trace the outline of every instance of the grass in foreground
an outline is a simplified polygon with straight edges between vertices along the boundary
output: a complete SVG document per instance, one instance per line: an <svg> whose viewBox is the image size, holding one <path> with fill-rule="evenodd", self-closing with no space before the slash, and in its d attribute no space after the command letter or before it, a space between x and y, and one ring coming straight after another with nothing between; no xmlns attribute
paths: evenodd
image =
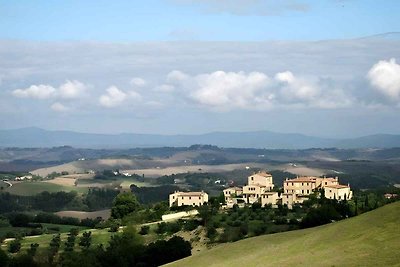
<svg viewBox="0 0 400 267"><path fill-rule="evenodd" d="M318 227L251 238L228 244L224 244L212 249L170 264L170 266L224 266L346 266L400 266L400 202L396 202L375 210L350 219Z"/></svg>

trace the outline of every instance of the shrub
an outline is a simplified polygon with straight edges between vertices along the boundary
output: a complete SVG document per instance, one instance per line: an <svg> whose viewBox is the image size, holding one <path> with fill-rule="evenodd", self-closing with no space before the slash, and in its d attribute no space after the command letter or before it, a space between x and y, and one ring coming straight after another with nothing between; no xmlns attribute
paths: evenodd
<svg viewBox="0 0 400 267"><path fill-rule="evenodd" d="M201 223L197 220L188 220L184 222L183 229L185 231L192 231L196 229L200 224Z"/></svg>
<svg viewBox="0 0 400 267"><path fill-rule="evenodd" d="M215 227L209 225L206 229L207 234L206 235L212 242L215 239L218 234Z"/></svg>
<svg viewBox="0 0 400 267"><path fill-rule="evenodd" d="M267 228L265 223L262 221L256 220L258 221L251 221L249 224L248 228L251 235L253 235L257 236L262 234L265 233L266 229Z"/></svg>
<svg viewBox="0 0 400 267"><path fill-rule="evenodd" d="M9 243L8 250L11 253L16 253L20 251L21 247L21 241L19 239L15 239L13 240Z"/></svg>
<svg viewBox="0 0 400 267"><path fill-rule="evenodd" d="M170 222L172 223L167 223L167 231L168 233L173 234L181 230L182 226L179 222Z"/></svg>
<svg viewBox="0 0 400 267"><path fill-rule="evenodd" d="M219 242L232 242L237 241L243 238L243 235L240 230L240 227L227 227L221 235L219 240L221 241Z"/></svg>
<svg viewBox="0 0 400 267"><path fill-rule="evenodd" d="M142 226L139 232L140 235L147 235L149 233L150 227L147 225L143 226Z"/></svg>
<svg viewBox="0 0 400 267"><path fill-rule="evenodd" d="M159 223L157 224L156 233L158 234L162 234L166 232L167 230L167 224L164 222Z"/></svg>
<svg viewBox="0 0 400 267"><path fill-rule="evenodd" d="M114 224L110 226L109 232L118 232L119 226L118 224Z"/></svg>

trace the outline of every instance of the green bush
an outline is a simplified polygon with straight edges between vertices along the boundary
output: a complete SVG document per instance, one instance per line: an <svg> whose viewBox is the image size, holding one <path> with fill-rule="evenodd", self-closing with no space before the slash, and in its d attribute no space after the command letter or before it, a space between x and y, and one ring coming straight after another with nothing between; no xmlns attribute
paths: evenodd
<svg viewBox="0 0 400 267"><path fill-rule="evenodd" d="M256 221L250 221L248 226L248 230L250 234L250 235L257 236L265 233L266 229L267 228L265 223L264 222L259 220L254 220Z"/></svg>
<svg viewBox="0 0 400 267"><path fill-rule="evenodd" d="M21 241L19 239L16 239L12 240L9 244L8 248L8 252L12 253L16 253L20 251L21 247Z"/></svg>
<svg viewBox="0 0 400 267"><path fill-rule="evenodd" d="M162 223L158 223L157 226L156 230L154 231L158 234L162 234L166 232L167 230L167 224L164 222L160 222Z"/></svg>
<svg viewBox="0 0 400 267"><path fill-rule="evenodd" d="M206 236L212 241L217 237L218 233L219 232L217 232L215 227L209 225L206 229Z"/></svg>
<svg viewBox="0 0 400 267"><path fill-rule="evenodd" d="M181 230L182 229L182 225L178 222L170 222L172 223L167 223L167 232L171 234L173 234Z"/></svg>
<svg viewBox="0 0 400 267"><path fill-rule="evenodd" d="M147 225L143 226L142 226L139 232L140 235L147 235L149 233L150 227Z"/></svg>
<svg viewBox="0 0 400 267"><path fill-rule="evenodd" d="M185 231L192 231L196 229L200 224L201 223L197 220L188 220L184 222L183 229Z"/></svg>
<svg viewBox="0 0 400 267"><path fill-rule="evenodd" d="M243 238L243 235L240 230L240 227L227 227L221 235L219 240L223 243L226 242L232 242L237 241Z"/></svg>

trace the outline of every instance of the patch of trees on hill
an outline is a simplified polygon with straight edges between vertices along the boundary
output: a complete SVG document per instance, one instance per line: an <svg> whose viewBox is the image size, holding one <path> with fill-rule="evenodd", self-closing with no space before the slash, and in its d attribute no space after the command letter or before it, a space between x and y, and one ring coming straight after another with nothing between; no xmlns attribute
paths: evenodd
<svg viewBox="0 0 400 267"><path fill-rule="evenodd" d="M82 196L73 191L74 192L63 192L63 191L52 193L45 191L33 196L23 196L13 195L7 192L0 193L0 214L10 212L35 210L49 212L54 212L68 209L88 211L101 210L99 209L111 208L113 200L118 193L118 191L111 189L90 189L87 194Z"/></svg>
<svg viewBox="0 0 400 267"><path fill-rule="evenodd" d="M171 185L167 185L154 187L139 187L133 184L132 184L130 188L131 190L136 196L140 203L145 204L154 203L164 201L169 199L169 194L170 194L175 191L179 190L179 187Z"/></svg>
<svg viewBox="0 0 400 267"><path fill-rule="evenodd" d="M60 253L61 240L59 235L55 235L49 245L44 254L38 255L36 253L37 246L33 246L27 253L21 253L10 257L0 249L0 266L4 267L21 266L62 266L66 267L85 266L111 267L118 266L159 266L191 255L191 244L180 237L175 236L167 240L159 240L149 244L145 245L142 238L133 227L126 227L122 233L113 235L107 245L94 247L91 244L91 236L90 232L84 232L80 238L76 231L71 231L66 242L64 251ZM77 240L79 240L78 244L81 249L76 249ZM18 240L15 241L16 245L18 245ZM15 251L19 251L18 247Z"/></svg>

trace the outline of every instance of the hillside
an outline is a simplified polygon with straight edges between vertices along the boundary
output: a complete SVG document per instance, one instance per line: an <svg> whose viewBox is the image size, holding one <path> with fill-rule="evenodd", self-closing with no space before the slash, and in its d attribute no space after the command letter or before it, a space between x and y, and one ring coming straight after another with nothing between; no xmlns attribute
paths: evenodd
<svg viewBox="0 0 400 267"><path fill-rule="evenodd" d="M66 145L71 146L89 148L116 148L139 147L151 147L172 146L176 147L189 146L193 144L209 144L224 147L251 148L290 149L325 148L331 147L346 148L364 148L377 147L381 148L400 147L400 135L396 135L380 134L348 139L339 139L323 138L294 133L277 133L269 131L237 132L215 132L203 134L181 135L141 134L130 133L118 134L101 134L81 133L69 131L50 131L38 128L22 128L24 129L4 130L0 130L0 147L45 147L62 146Z"/></svg>
<svg viewBox="0 0 400 267"><path fill-rule="evenodd" d="M265 266L400 266L400 201L361 215L357 217L335 223L314 228L257 237L223 245L173 263L167 266Z"/></svg>

